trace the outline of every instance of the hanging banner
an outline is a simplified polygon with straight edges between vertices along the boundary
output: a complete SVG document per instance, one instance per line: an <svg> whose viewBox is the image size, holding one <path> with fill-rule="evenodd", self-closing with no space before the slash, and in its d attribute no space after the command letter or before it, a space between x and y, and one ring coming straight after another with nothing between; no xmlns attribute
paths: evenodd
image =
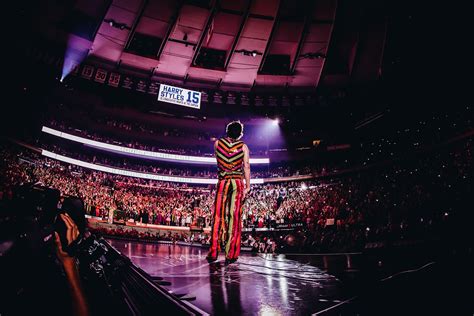
<svg viewBox="0 0 474 316"><path fill-rule="evenodd" d="M122 82L122 88L128 89L132 89L134 85L134 80L133 78L129 76L125 76Z"/></svg>
<svg viewBox="0 0 474 316"><path fill-rule="evenodd" d="M171 86L163 84L161 84L158 96L158 101L160 101L179 105L193 108L200 109L201 97L201 93L199 92Z"/></svg>
<svg viewBox="0 0 474 316"><path fill-rule="evenodd" d="M101 83L104 83L106 79L107 75L107 71L103 69L99 68L98 68L95 75L94 81Z"/></svg>
<svg viewBox="0 0 474 316"><path fill-rule="evenodd" d="M136 85L136 91L142 92L146 92L147 88L147 82L144 80L138 80L137 84Z"/></svg>
<svg viewBox="0 0 474 316"><path fill-rule="evenodd" d="M155 82L151 81L148 87L148 93L153 95L157 95L159 90L159 83Z"/></svg>
<svg viewBox="0 0 474 316"><path fill-rule="evenodd" d="M109 77L108 84L109 86L118 87L120 82L121 75L117 73L114 73L112 72Z"/></svg>
<svg viewBox="0 0 474 316"><path fill-rule="evenodd" d="M89 65L85 65L82 70L81 75L84 78L90 80L92 77L94 71L94 67L93 67Z"/></svg>

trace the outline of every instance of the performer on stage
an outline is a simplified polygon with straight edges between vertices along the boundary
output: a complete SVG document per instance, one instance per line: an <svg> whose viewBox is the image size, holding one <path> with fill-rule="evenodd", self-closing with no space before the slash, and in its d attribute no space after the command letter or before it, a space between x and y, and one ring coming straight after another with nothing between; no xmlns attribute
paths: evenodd
<svg viewBox="0 0 474 316"><path fill-rule="evenodd" d="M212 224L211 237L211 246L206 259L210 262L216 261L220 249L221 243L225 243L226 265L235 262L238 258L240 252L242 219L242 206L245 196L250 192L250 175L249 152L247 145L240 140L243 135L243 124L239 121L234 121L227 124L226 131L227 136L216 141L214 146L218 167L218 180Z"/></svg>

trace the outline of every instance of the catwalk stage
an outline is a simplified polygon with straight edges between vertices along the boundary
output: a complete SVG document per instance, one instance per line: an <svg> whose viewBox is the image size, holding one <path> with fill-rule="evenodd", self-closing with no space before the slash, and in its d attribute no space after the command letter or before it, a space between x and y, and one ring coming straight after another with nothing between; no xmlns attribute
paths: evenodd
<svg viewBox="0 0 474 316"><path fill-rule="evenodd" d="M162 285L170 291L180 296L206 313L213 315L395 315L427 312L454 311L458 308L470 308L472 304L466 306L455 304L465 293L459 291L456 273L447 274L444 266L434 261L427 261L426 256L410 255L410 260L397 254L369 256L358 253L347 254L313 255L305 254L281 255L242 253L237 263L225 266L223 253L217 262L210 264L205 260L207 249L197 246L133 242L111 239L110 244L153 277L163 278ZM450 293L445 291L447 287L451 287Z"/></svg>

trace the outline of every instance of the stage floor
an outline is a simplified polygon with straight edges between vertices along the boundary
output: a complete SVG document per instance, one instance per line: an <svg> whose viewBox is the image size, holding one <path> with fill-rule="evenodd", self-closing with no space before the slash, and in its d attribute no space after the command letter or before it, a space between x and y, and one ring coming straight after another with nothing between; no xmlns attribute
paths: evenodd
<svg viewBox="0 0 474 316"><path fill-rule="evenodd" d="M196 297L191 303L211 315L308 315L320 312L351 298L351 288L327 271L328 258L319 256L321 268L309 264L306 256L295 256L293 261L282 255L241 253L239 260L233 264L225 266L223 253L217 262L210 264L204 259L207 253L206 248L165 244L152 244L131 242L116 240L109 240L112 246L130 258L136 264L152 276L162 277L172 284L165 287L176 294L186 294L186 297ZM353 255L342 255L337 261L338 270L342 269L351 275L358 272L350 266ZM337 256L331 256L332 263Z"/></svg>
<svg viewBox="0 0 474 316"><path fill-rule="evenodd" d="M190 303L211 315L400 315L474 315L474 302L470 291L464 290L471 288L474 277L474 263L472 253L459 253L455 255L441 255L438 251L417 249L397 251L343 254L305 254L271 255L242 253L238 261L228 266L224 266L224 254L220 255L219 261L211 264L205 260L207 248L180 245L132 242L117 240L109 240L110 244L152 276L159 277L172 283L164 288L188 298Z"/></svg>

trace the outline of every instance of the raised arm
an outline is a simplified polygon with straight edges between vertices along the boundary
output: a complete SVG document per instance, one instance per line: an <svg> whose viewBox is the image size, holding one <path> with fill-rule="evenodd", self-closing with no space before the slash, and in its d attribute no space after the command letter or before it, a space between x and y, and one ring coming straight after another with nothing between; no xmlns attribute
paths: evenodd
<svg viewBox="0 0 474 316"><path fill-rule="evenodd" d="M55 232L55 240L57 256L59 260L62 264L69 284L73 306L73 314L80 316L89 316L89 311L85 294L81 284L78 268L75 263L75 259L63 251L60 238L57 232ZM69 215L65 214L61 214L59 215L66 225L67 229L67 240L68 244L76 240L79 235L78 229L76 225Z"/></svg>
<svg viewBox="0 0 474 316"><path fill-rule="evenodd" d="M244 171L245 183L245 187L243 195L243 197L244 199L249 192L250 190L250 169L249 154L249 150L246 144L243 145L244 159L243 163L244 165Z"/></svg>

